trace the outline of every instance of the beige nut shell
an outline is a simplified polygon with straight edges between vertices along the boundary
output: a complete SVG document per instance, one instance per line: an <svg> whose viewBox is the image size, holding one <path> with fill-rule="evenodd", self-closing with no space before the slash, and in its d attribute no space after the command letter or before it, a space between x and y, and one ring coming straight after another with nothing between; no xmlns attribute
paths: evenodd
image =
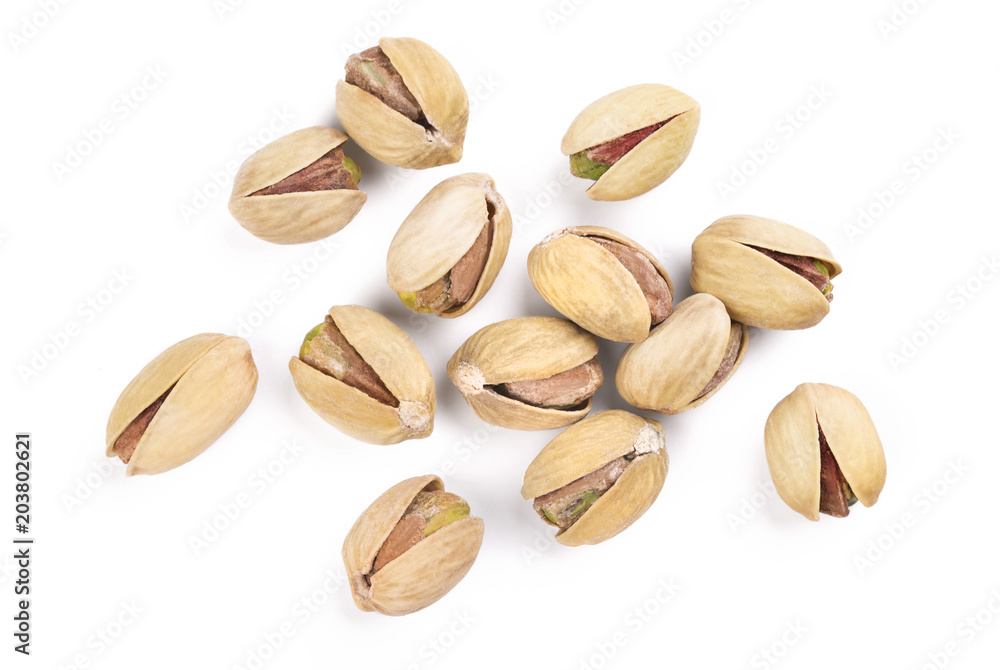
<svg viewBox="0 0 1000 670"><path fill-rule="evenodd" d="M725 217L712 224L695 239L692 246L691 284L695 291L711 294L722 300L733 319L751 326L773 329L804 329L818 324L830 311L830 301L806 279L747 245L820 260L829 268L831 280L843 271L827 246L809 233L790 225L757 216L740 215Z"/></svg>
<svg viewBox="0 0 1000 670"><path fill-rule="evenodd" d="M429 130L404 116L367 92L342 80L336 84L336 102L338 117L349 135L367 152L382 162L402 168L423 169L457 162L461 159L469 111L468 95L456 71L442 55L427 44L412 38L381 38L378 44L397 70L434 130Z"/></svg>
<svg viewBox="0 0 1000 670"><path fill-rule="evenodd" d="M749 343L749 333L746 325L741 325L742 337L734 365L724 380L702 397L697 397L715 375L727 352L733 324L722 302L710 295L699 293L686 299L676 306L670 316L655 328L646 340L628 347L620 360L616 370L615 382L621 397L634 407L666 414L676 414L700 406L721 389L741 365Z"/></svg>
<svg viewBox="0 0 1000 670"><path fill-rule="evenodd" d="M885 483L886 465L883 447L870 416L861 401L847 390L827 384L803 383L778 403L768 417L765 428L765 449L771 476L778 494L791 508L811 520L818 520L821 490L819 427L821 427L830 449L844 476L859 501L868 508L875 504Z"/></svg>
<svg viewBox="0 0 1000 670"><path fill-rule="evenodd" d="M489 325L472 335L450 359L447 368L449 376L478 417L490 424L521 430L541 430L564 427L586 416L592 407L592 398L581 407L570 410L536 407L502 395L492 390L489 386L516 381L540 380L571 369L588 361L598 354L597 339L569 321L552 317L522 317Z"/></svg>
<svg viewBox="0 0 1000 670"><path fill-rule="evenodd" d="M482 173L468 173L446 179L431 189L406 218L391 241L387 256L387 283L394 291L401 293L418 291L441 279L469 250L489 220L487 201L494 206L492 244L483 273L470 299L453 309L439 314L449 319L467 313L490 289L506 258L512 232L511 213L490 176Z"/></svg>
<svg viewBox="0 0 1000 670"><path fill-rule="evenodd" d="M642 290L634 277L612 253L587 236L595 236L618 242L643 254L666 281L673 295L673 286L669 275L653 254L629 238L608 228L588 226L561 229L549 235L531 250L528 257L528 272L530 280L543 299L566 317L599 337L618 342L640 342L649 335L651 323L650 309Z"/></svg>
<svg viewBox="0 0 1000 670"><path fill-rule="evenodd" d="M608 410L587 418L565 429L542 449L526 470L521 493L523 498L530 500L549 493L599 469L618 458L634 452L636 456L611 488L605 493L570 527L557 533L556 540L567 546L600 543L620 533L641 517L657 498L664 483L669 464L662 427L658 423L621 410Z"/></svg>
<svg viewBox="0 0 1000 670"><path fill-rule="evenodd" d="M164 351L143 368L121 393L110 414L106 434L106 456L115 457L114 443L134 419L169 389L173 387L140 439L127 465L126 476L161 473L190 461L210 446L241 416L255 394L258 375L248 343L241 338L217 334L200 334L181 341Z"/></svg>
<svg viewBox="0 0 1000 670"><path fill-rule="evenodd" d="M251 155L237 171L229 204L229 211L241 225L258 238L278 244L294 244L319 240L339 231L353 219L366 201L366 194L361 190L339 189L254 196L250 194L274 184L308 166L330 151L348 141L348 136L339 130L323 127L312 127L299 130L272 142Z"/></svg>
<svg viewBox="0 0 1000 670"><path fill-rule="evenodd" d="M437 601L447 593L468 573L478 554L485 533L482 519L470 516L447 525L422 540L389 563L368 579L368 574L383 543L419 492L445 490L442 480L432 474L405 480L386 491L362 513L347 535L342 552L355 603L360 609L391 615L402 615L417 611Z"/></svg>
<svg viewBox="0 0 1000 670"><path fill-rule="evenodd" d="M562 140L561 152L568 156L668 119L672 119L641 142L607 170L585 193L593 200L624 200L640 195L666 181L683 163L691 151L700 121L700 104L685 94L662 84L641 84L622 89L601 98L587 106L573 121Z"/></svg>
<svg viewBox="0 0 1000 670"><path fill-rule="evenodd" d="M289 368L297 390L313 411L330 424L354 438L373 444L393 444L409 439L418 439L431 435L436 402L434 383L430 368L412 340L398 327L379 313L363 306L333 306L328 313L348 341L379 376L387 388L399 401L398 409L381 403L360 390L314 368L295 357L290 358Z"/></svg>

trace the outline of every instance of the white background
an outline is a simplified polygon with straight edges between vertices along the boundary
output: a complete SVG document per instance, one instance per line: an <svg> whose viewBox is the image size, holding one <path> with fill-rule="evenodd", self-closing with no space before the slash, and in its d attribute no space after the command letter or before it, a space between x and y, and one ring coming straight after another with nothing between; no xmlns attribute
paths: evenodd
<svg viewBox="0 0 1000 670"><path fill-rule="evenodd" d="M1000 552L996 516L996 405L998 102L997 4L989 2L718 0L712 3L575 0L490 4L425 0L171 2L12 0L4 4L0 257L4 303L3 445L10 455L16 431L33 434L33 656L13 653L13 551L3 548L1 562L3 668L467 668L471 667L586 668L987 668L1000 656ZM754 332L747 358L733 380L704 407L663 420L672 467L659 500L633 528L598 547L563 548L518 493L524 468L555 432L532 433L486 428L447 381L444 364L464 338L488 323L520 315L552 313L525 276L526 252L547 233L570 224L610 225L649 247L670 271L680 300L688 295L690 241L714 219L734 212L763 215L798 225L826 241L844 267L829 318L808 332ZM384 35L418 37L455 64L473 104L462 163L419 172L388 168L348 146L361 165L368 202L354 222L324 245L278 247L249 236L226 212L230 175L255 144L308 125L336 124L334 86L346 57ZM286 362L332 304L359 303L383 311L413 337L435 372L439 404L433 436L384 448L352 441L319 419L295 393ZM197 460L164 475L125 479L124 466L103 456L106 417L122 388L158 352L195 332L235 332L247 332L261 376L256 398L237 424ZM487 525L481 555L467 578L438 604L402 619L359 612L342 582L341 543L355 517L386 488L407 476L444 471L447 488L465 496ZM490 294L470 313L454 322L409 314L384 283L384 255L398 224L434 183L466 171L490 172L514 214L516 227L506 264ZM763 449L763 424L772 406L803 380L847 387L865 402L885 444L889 476L879 503L840 520L805 521L772 494ZM558 149L573 116L598 96L641 81L674 85L702 103L702 124L689 161L662 187L626 203L591 202ZM5 548L13 535L13 457L7 455L1 480ZM602 343L601 361L610 379L623 345ZM597 395L596 408L626 407L609 382Z"/></svg>

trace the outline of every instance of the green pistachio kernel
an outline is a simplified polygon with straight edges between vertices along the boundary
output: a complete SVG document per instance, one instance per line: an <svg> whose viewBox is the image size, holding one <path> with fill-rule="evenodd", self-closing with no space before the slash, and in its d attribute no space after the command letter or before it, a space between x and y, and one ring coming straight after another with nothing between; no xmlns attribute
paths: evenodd
<svg viewBox="0 0 1000 670"><path fill-rule="evenodd" d="M361 173L360 167L354 160L344 155L343 166L349 171L352 179L355 184L360 183Z"/></svg>
<svg viewBox="0 0 1000 670"><path fill-rule="evenodd" d="M326 323L322 323L309 331L305 337L300 349L299 356L301 359L310 353L312 340L321 334L323 328Z"/></svg>
<svg viewBox="0 0 1000 670"><path fill-rule="evenodd" d="M580 495L579 501L569 512L569 517L574 520L579 518L586 511L599 499L600 495L595 491L586 491Z"/></svg>
<svg viewBox="0 0 1000 670"><path fill-rule="evenodd" d="M403 303L411 310L422 313L430 313L434 311L429 307L417 305L417 292L400 292L398 295Z"/></svg>
<svg viewBox="0 0 1000 670"><path fill-rule="evenodd" d="M586 154L586 150L570 155L570 162L571 172L575 177L597 180L612 166L605 164L596 162L589 159Z"/></svg>

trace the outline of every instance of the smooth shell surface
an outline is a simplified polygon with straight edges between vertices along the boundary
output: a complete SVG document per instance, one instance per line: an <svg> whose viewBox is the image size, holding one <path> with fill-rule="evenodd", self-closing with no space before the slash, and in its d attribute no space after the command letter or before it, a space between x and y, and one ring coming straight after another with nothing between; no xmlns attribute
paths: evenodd
<svg viewBox="0 0 1000 670"><path fill-rule="evenodd" d="M642 84L622 89L601 98L584 109L573 122L563 139L561 147L562 153L568 156L668 119L672 119L636 146L618 161L587 190L587 195L594 200L623 200L642 194L661 184L679 168L691 151L700 121L700 105L687 95L668 86L657 84Z"/></svg>
<svg viewBox="0 0 1000 670"><path fill-rule="evenodd" d="M808 383L799 386L775 406L768 418L765 428L765 449L772 479L781 498L794 510L812 520L819 520L820 492L820 456L819 429L820 425L831 451L845 478L860 502L867 507L876 503L886 479L886 464L883 447L867 410L856 396L841 388L832 385Z"/></svg>
<svg viewBox="0 0 1000 670"><path fill-rule="evenodd" d="M749 343L749 332L743 325L740 346L735 363L726 378L706 395L698 397L717 372L726 355L730 340L732 323L722 302L710 295L698 293L682 301L668 318L656 327L646 340L628 347L619 362L615 377L616 386L623 399L634 407L670 414L675 414L692 409L704 403L722 387L741 365Z"/></svg>
<svg viewBox="0 0 1000 670"><path fill-rule="evenodd" d="M528 258L529 277L536 290L549 304L578 325L600 337L619 342L640 342L649 335L651 320L650 309L642 290L632 274L612 253L588 237L595 236L618 242L639 252L649 260L673 293L673 285L667 272L653 255L631 239L607 228L584 226L559 230L544 239L530 251Z"/></svg>
<svg viewBox="0 0 1000 670"><path fill-rule="evenodd" d="M586 363L598 353L597 339L571 322L551 317L521 317L486 326L470 337L451 358L447 367L449 376L475 413L486 422L504 427L522 430L541 430L566 426L589 414L592 402L589 398L582 407L567 410L533 406L497 393L488 387L503 383L544 379Z"/></svg>
<svg viewBox="0 0 1000 670"><path fill-rule="evenodd" d="M752 326L775 329L802 329L816 325L830 312L830 303L822 293L809 281L748 245L764 248L778 252L820 260L829 268L831 280L843 271L827 246L812 235L790 225L755 216L731 216L716 221L696 238L692 246L691 283L696 292L713 294L723 302L734 320Z"/></svg>
<svg viewBox="0 0 1000 670"><path fill-rule="evenodd" d="M398 409L382 403L363 392L292 357L289 366L297 390L310 407L326 421L356 439L375 444L393 444L408 439L424 438L432 432L436 398L432 373L416 346L404 331L380 314L361 306L336 306L328 312L344 336L379 376L387 388L399 401Z"/></svg>
<svg viewBox="0 0 1000 670"><path fill-rule="evenodd" d="M391 242L387 256L387 283L395 292L411 292L423 289L440 279L467 253L489 220L487 202L493 203L493 238L485 268L471 298L456 309L440 314L446 317L457 317L467 312L483 297L492 285L506 258L512 231L512 222L509 208L496 190L492 178L483 173L468 173L447 179L435 186L417 205L404 221Z"/></svg>
<svg viewBox="0 0 1000 670"><path fill-rule="evenodd" d="M340 189L254 196L250 194L276 183L311 164L333 149L347 141L348 136L339 130L323 127L311 127L294 132L267 145L250 156L237 172L229 205L230 212L242 226L259 238L279 244L303 243L322 239L340 230L352 220L364 204L367 196L362 190Z"/></svg>
<svg viewBox="0 0 1000 670"><path fill-rule="evenodd" d="M367 92L343 81L338 81L336 91L338 116L350 136L366 151L379 160L398 167L421 169L458 162L461 158L469 111L468 95L456 71L443 56L427 44L413 38L381 38L379 44L420 106L433 131L412 121Z"/></svg>
<svg viewBox="0 0 1000 670"><path fill-rule="evenodd" d="M567 428L542 449L525 471L521 494L527 500L545 495L601 468L617 458L634 452L636 456L611 488L606 492L571 526L556 535L556 540L567 546L578 546L582 544L596 544L616 535L636 521L654 502L663 486L668 468L668 460L662 428L658 423L621 410L609 410L585 419Z"/></svg>
<svg viewBox="0 0 1000 670"><path fill-rule="evenodd" d="M476 517L468 517L447 525L416 544L368 579L368 575L383 543L419 492L445 490L439 477L428 475L404 480L383 494L364 511L348 533L343 546L343 556L355 603L361 609L391 615L404 615L421 609L437 601L455 586L467 573L477 557L484 531L483 521Z"/></svg>
<svg viewBox="0 0 1000 670"><path fill-rule="evenodd" d="M218 334L200 334L182 341L170 347L145 366L122 392L110 414L106 435L106 455L115 457L114 444L123 431L136 417L169 389L173 388L140 438L126 468L126 475L162 473L190 461L214 443L242 414L254 396L258 377L249 346L244 339Z"/></svg>

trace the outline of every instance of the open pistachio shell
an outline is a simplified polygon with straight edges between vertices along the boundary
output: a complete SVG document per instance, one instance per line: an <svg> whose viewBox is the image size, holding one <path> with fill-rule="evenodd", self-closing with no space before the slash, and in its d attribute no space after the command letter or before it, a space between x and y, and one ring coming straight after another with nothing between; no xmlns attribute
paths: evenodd
<svg viewBox="0 0 1000 670"><path fill-rule="evenodd" d="M558 311L585 329L602 338L620 342L640 342L649 335L651 323L651 313L645 295L631 272L610 252L591 238L597 237L617 242L645 256L664 280L672 295L673 287L669 275L654 255L632 240L608 228L589 226L580 226L557 231L549 235L531 250L528 257L528 273L532 283L541 296Z"/></svg>
<svg viewBox="0 0 1000 670"><path fill-rule="evenodd" d="M272 142L251 155L243 164L235 176L229 209L234 218L251 233L264 240L280 244L293 244L319 240L339 231L352 220L364 204L367 196L363 191L351 189L338 189L285 193L273 195L251 195L260 190L277 183L313 163L348 140L348 136L339 130L323 127L312 127L299 130Z"/></svg>
<svg viewBox="0 0 1000 670"><path fill-rule="evenodd" d="M886 465L883 447L870 416L858 398L844 389L826 384L804 383L779 402L768 417L765 428L765 450L770 471L777 493L792 509L812 520L819 520L821 489L820 429L844 478L858 500L867 508L875 504L885 483Z"/></svg>
<svg viewBox="0 0 1000 670"><path fill-rule="evenodd" d="M534 499L561 488L623 456L632 460L613 485L590 506L576 522L556 534L556 540L567 546L600 543L618 534L637 520L654 502L663 486L668 468L668 460L662 428L658 423L621 410L609 410L587 418L565 429L542 449L526 470L521 493L526 500Z"/></svg>
<svg viewBox="0 0 1000 670"><path fill-rule="evenodd" d="M218 334L200 334L184 340L170 347L145 366L121 393L110 414L106 434L106 455L116 457L116 442L135 419L167 392L166 397L142 434L127 461L126 475L161 473L188 462L209 447L240 417L254 396L258 377L249 346L244 339Z"/></svg>
<svg viewBox="0 0 1000 670"><path fill-rule="evenodd" d="M444 491L443 481L432 474L405 480L385 492L362 513L347 535L342 552L355 603L360 609L391 615L404 615L421 609L437 601L452 589L468 572L477 557L484 535L484 525L481 519L471 516L452 522L423 539L373 574L372 569L379 550L410 504L420 491Z"/></svg>
<svg viewBox="0 0 1000 670"><path fill-rule="evenodd" d="M691 283L696 292L711 293L723 302L733 319L751 326L774 329L801 329L815 326L830 312L830 303L826 296L808 280L753 247L819 261L825 265L832 280L843 270L827 246L815 237L793 226L761 217L741 215L725 217L712 224L695 239L692 246Z"/></svg>
<svg viewBox="0 0 1000 670"><path fill-rule="evenodd" d="M749 343L748 328L741 324L735 324L740 330L738 347L725 375L711 390L704 391L727 359L733 334L733 324L723 304L716 298L707 294L695 294L680 303L666 320L657 326L645 341L629 346L620 360L616 372L615 381L620 395L634 407L673 415L692 409L704 403L724 385L741 364Z"/></svg>
<svg viewBox="0 0 1000 670"><path fill-rule="evenodd" d="M446 276L472 247L486 225L492 225L491 243L485 266L470 299L436 314L446 318L457 317L469 311L490 289L506 258L512 231L512 223L510 211L490 176L482 173L469 173L449 178L435 186L417 205L404 221L391 242L387 256L387 281L390 288L401 294L418 292Z"/></svg>
<svg viewBox="0 0 1000 670"><path fill-rule="evenodd" d="M682 92L661 84L642 84L625 88L600 98L580 112L564 136L561 146L562 153L569 156L655 124L667 121L612 165L585 193L593 200L624 200L643 194L662 183L678 169L690 153L700 121L700 104Z"/></svg>
<svg viewBox="0 0 1000 670"><path fill-rule="evenodd" d="M406 440L426 437L432 432L436 400L433 378L430 369L414 343L403 331L385 317L372 310L358 306L334 306L329 311L329 315L347 340L371 367L399 403L398 408L382 403L364 392L312 367L295 356L290 359L289 368L297 390L309 406L323 419L343 432L362 441L377 444L393 444Z"/></svg>
<svg viewBox="0 0 1000 670"><path fill-rule="evenodd" d="M484 327L469 338L450 359L447 368L449 376L477 416L489 423L503 427L522 430L542 430L566 426L586 416L592 407L592 401L589 397L580 405L567 409L534 406L499 393L494 387L501 384L545 379L572 369L589 361L598 354L597 339L569 321L551 317L523 317L504 321Z"/></svg>
<svg viewBox="0 0 1000 670"><path fill-rule="evenodd" d="M418 103L430 127L416 123L385 104L377 97L344 81L338 81L336 91L338 117L350 136L366 151L379 160L398 167L421 169L458 162L461 158L469 111L468 95L456 71L444 57L430 46L414 38L386 38L379 39L379 46L389 59Z"/></svg>

